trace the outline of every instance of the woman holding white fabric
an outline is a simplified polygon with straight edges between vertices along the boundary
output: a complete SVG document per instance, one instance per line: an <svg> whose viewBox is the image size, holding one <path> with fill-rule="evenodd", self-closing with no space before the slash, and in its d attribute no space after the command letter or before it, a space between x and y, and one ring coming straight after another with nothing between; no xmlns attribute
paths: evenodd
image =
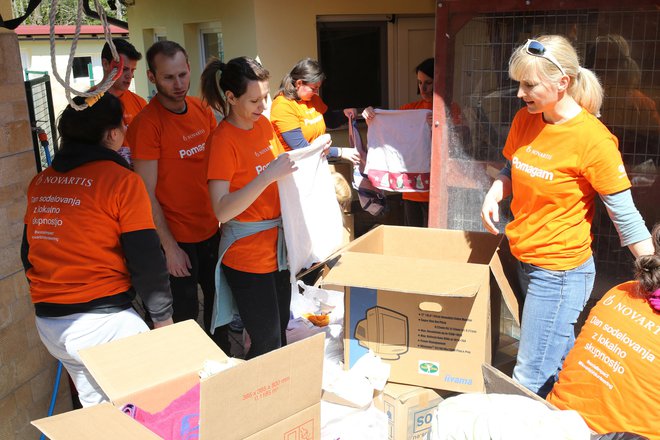
<svg viewBox="0 0 660 440"><path fill-rule="evenodd" d="M252 358L286 345L285 329L288 323L291 289L282 250L277 244L283 242L279 236L281 225L279 195L275 181L295 171L295 165L280 143L269 121L262 115L268 93L269 72L253 59L241 57L230 60L227 64L214 60L207 65L201 78L203 96L210 106L225 116L207 142L210 149L208 172L209 190L213 209L222 227L219 262L216 272L216 286L218 298L232 295L252 343L246 358ZM216 310L216 318L219 312L225 312L225 322L215 322L215 327L231 321L231 310Z"/></svg>

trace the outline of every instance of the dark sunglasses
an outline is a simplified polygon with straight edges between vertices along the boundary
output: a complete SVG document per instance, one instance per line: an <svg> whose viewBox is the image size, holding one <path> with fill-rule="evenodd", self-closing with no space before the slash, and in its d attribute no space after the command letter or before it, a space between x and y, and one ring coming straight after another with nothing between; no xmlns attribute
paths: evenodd
<svg viewBox="0 0 660 440"><path fill-rule="evenodd" d="M563 75L567 75L565 71L557 59L553 56L551 52L546 49L543 44L536 40L528 39L524 46L525 52L530 55L543 58L549 61L555 65L560 71Z"/></svg>

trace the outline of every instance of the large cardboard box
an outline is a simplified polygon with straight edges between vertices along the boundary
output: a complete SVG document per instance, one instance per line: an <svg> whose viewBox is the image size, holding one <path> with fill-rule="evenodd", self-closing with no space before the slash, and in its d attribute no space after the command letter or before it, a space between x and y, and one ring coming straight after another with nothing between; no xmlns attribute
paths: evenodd
<svg viewBox="0 0 660 440"><path fill-rule="evenodd" d="M485 233L410 227L380 226L354 241L327 263L329 268L322 283L345 287L345 366L350 369L363 354L372 350L391 366L390 381L399 383L460 392L483 391L482 363L490 363L499 331L500 294L514 317L518 317L518 304L512 287L508 281L502 261L508 261L507 254L499 249L502 237Z"/></svg>
<svg viewBox="0 0 660 440"><path fill-rule="evenodd" d="M220 439L244 439L257 440L276 439L291 440L320 438L320 403L323 361L324 335L316 335L238 365L203 380L199 379L198 374L206 360L226 361L227 357L193 320L173 325L109 343L80 352L81 358L111 402L31 422L52 440L80 440L93 438L97 440L135 439L140 440L160 438L120 411L123 404L132 403L142 409L152 413L162 410L174 399L200 382L199 438L203 440Z"/></svg>
<svg viewBox="0 0 660 440"><path fill-rule="evenodd" d="M434 411L443 398L438 392L426 388L392 383L388 383L382 392L374 398L374 405L386 414L388 419L388 435L387 440L426 440L430 434Z"/></svg>

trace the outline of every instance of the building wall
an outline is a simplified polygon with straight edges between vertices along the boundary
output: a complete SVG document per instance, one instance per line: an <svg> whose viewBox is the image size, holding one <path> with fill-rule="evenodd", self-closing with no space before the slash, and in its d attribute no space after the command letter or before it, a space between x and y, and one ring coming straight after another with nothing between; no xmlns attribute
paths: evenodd
<svg viewBox="0 0 660 440"><path fill-rule="evenodd" d="M248 55L253 57L257 54L253 2L246 0L199 0L182 2L178 0L137 0L134 6L128 7L127 18L130 28L130 40L144 56L148 47L153 43L156 34L165 34L168 40L176 41L184 46L189 53L192 73L191 94L199 95L199 79L201 72L199 29L209 24L219 23L223 34L225 55L226 60L241 55ZM136 91L142 96L150 96L146 74L146 63L139 63L135 76Z"/></svg>
<svg viewBox="0 0 660 440"><path fill-rule="evenodd" d="M32 149L29 122L17 36L12 32L0 28L0 56L3 66L0 70L0 170L0 222L3 226L0 230L0 440L38 438L39 432L29 424L30 420L46 416L56 370L56 362L44 348L37 334L34 322L34 310L30 301L28 287L21 264L19 252L23 226L26 187L36 171ZM71 408L68 386L63 386L58 397L57 412L65 411ZM10 0L0 0L0 13L5 17L11 17Z"/></svg>
<svg viewBox="0 0 660 440"><path fill-rule="evenodd" d="M52 74L49 40L23 40L19 40L22 68L32 71L47 71L51 77L51 85L55 115L59 115L67 104L63 88ZM80 57L87 56L91 57L94 83L99 84L103 78L103 73L100 54L104 44L105 39L80 39L77 45L75 56ZM71 40L56 40L56 64L59 75L64 78L71 48ZM87 90L90 86L90 77L74 78L72 73L70 84L77 90ZM138 70L144 73L144 68L138 65ZM30 75L31 80L40 75Z"/></svg>
<svg viewBox="0 0 660 440"><path fill-rule="evenodd" d="M424 15L435 13L435 0L364 0L360 1L350 0L316 1L294 0L254 0L257 47L258 53L264 65L271 72L271 91L276 90L282 77L289 71L298 60L305 57L317 58L317 16L377 15L388 14ZM360 79L356 80L369 80L368 78Z"/></svg>
<svg viewBox="0 0 660 440"><path fill-rule="evenodd" d="M137 0L134 6L129 7L127 17L131 33L131 41L143 52L154 40L154 33L164 32L168 39L182 43L189 53L192 73L191 94L198 94L201 66L197 55L200 51L196 28L205 23L216 22L220 24L223 33L225 60L244 55L252 57L258 56L271 75L270 89L275 91L283 75L302 57L317 57L316 17L321 15L394 14L435 14L435 4L434 0L365 0L357 2L353 0L315 1L303 0L254 0L250 1L228 0L200 0L193 2L179 2L175 0ZM148 95L146 76L136 74L136 87L138 94Z"/></svg>

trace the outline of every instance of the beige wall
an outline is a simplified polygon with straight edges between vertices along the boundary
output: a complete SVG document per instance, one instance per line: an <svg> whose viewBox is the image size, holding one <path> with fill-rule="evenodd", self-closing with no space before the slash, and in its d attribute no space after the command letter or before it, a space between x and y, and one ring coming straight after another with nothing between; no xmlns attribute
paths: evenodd
<svg viewBox="0 0 660 440"><path fill-rule="evenodd" d="M168 39L182 44L189 53L192 74L191 94L197 95L199 91L199 78L201 71L199 58L200 48L198 36L199 27L211 22L220 22L223 34L225 57L229 59L241 55L256 56L256 46L253 2L248 0L199 0L191 1L169 0L136 0L135 5L128 8L127 17L130 28L130 41L144 54L153 41L154 30L165 31ZM146 73L146 63L141 63L135 76L135 81L137 93L146 97L148 93Z"/></svg>
<svg viewBox="0 0 660 440"><path fill-rule="evenodd" d="M304 0L254 0L257 43L258 52L264 65L271 73L271 91L275 90L281 79L299 59L306 57L317 58L317 41L316 22L317 16L330 15L408 14L435 14L435 0L359 0L308 1Z"/></svg>
<svg viewBox="0 0 660 440"><path fill-rule="evenodd" d="M200 69L193 59L199 51L198 44L192 36L190 24L218 21L222 27L226 60L243 55L254 57L259 56L263 64L271 73L271 92L276 89L282 76L300 59L308 56L317 58L316 16L323 15L402 14L434 14L436 2L432 0L361 0L335 0L331 1L311 0L202 0L182 2L175 0L137 0L135 6L129 7L127 15L131 33L131 41L141 50L145 50L145 39L149 44L153 39L153 28L165 29L168 39L183 43L191 55L192 82L191 94L198 94ZM146 76L136 74L136 86L139 94L147 95Z"/></svg>
<svg viewBox="0 0 660 440"><path fill-rule="evenodd" d="M17 37L13 33L0 28L0 57L2 64L0 71L0 171L0 283L0 440L37 439L40 433L29 424L30 420L46 416L56 369L56 362L47 352L38 337L34 323L34 310L31 304L27 283L23 271L19 253L25 207L25 194L27 185L36 172L32 147L28 114ZM68 387L65 383L58 398L57 412L67 411L71 407ZM5 17L11 17L10 0L0 0L0 13Z"/></svg>

